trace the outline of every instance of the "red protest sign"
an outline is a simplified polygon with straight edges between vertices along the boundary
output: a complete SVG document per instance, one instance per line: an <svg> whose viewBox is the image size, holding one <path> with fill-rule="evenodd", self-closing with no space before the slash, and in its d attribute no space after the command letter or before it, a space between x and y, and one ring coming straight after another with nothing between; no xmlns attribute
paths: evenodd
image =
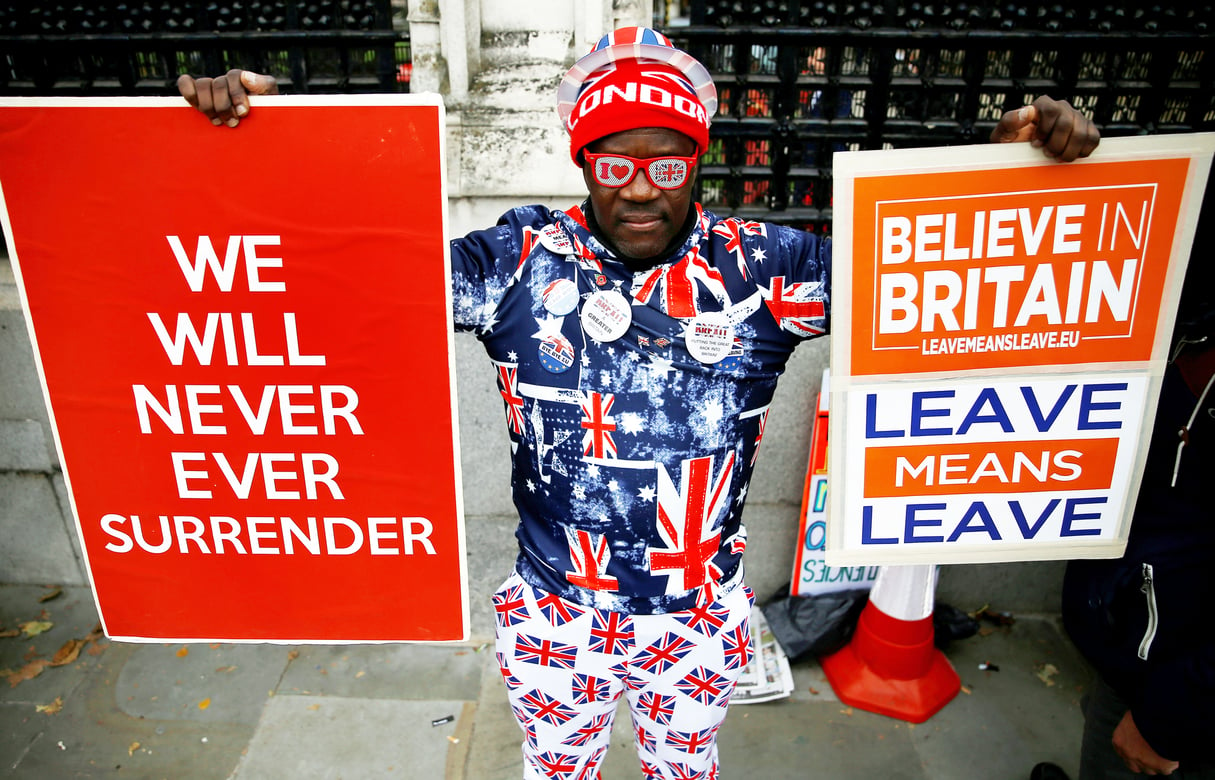
<svg viewBox="0 0 1215 780"><path fill-rule="evenodd" d="M178 100L7 101L0 105L0 182L7 211L5 227L98 605L108 635L119 638L306 642L456 640L468 633L463 538L453 414L454 395L444 199L442 106L436 100L402 97L353 98L263 98L239 129L215 128Z"/></svg>

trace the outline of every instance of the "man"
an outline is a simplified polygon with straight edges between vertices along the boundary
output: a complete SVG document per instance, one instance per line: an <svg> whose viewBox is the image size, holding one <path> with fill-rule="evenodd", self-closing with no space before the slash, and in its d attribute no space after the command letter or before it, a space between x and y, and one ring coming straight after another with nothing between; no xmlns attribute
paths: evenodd
<svg viewBox="0 0 1215 780"><path fill-rule="evenodd" d="M628 28L609 34L571 68L558 89L559 111L588 189L589 200L562 213L531 205L506 213L496 227L452 241L453 297L457 326L477 333L493 362L508 415L520 549L515 571L495 595L498 659L522 730L525 776L596 778L619 696L628 698L643 772L652 779L717 777L716 736L734 685L749 658L750 592L743 583L742 555L747 539L740 515L778 377L797 342L825 333L828 327L830 242L786 227L717 217L692 201L692 189L717 103L713 81L702 65L652 29ZM1031 140L1062 161L1088 155L1098 142L1093 125L1064 103L1044 98L1002 119L993 140ZM236 126L249 111L247 94L274 91L273 79L236 71L215 80L180 79L182 94L217 125Z"/></svg>
<svg viewBox="0 0 1215 780"><path fill-rule="evenodd" d="M1126 551L1120 559L1070 561L1064 580L1063 619L1069 635L1100 675L1085 701L1085 727L1081 753L1080 780L1129 780L1138 774L1175 776L1189 780L1215 780L1215 760L1210 741L1215 732L1215 650L1207 612L1215 597L1215 508L1209 491L1215 465L1215 271L1211 261L1215 178L1209 180L1179 306L1170 361L1165 373ZM1034 780L1066 780L1057 766L1035 766Z"/></svg>

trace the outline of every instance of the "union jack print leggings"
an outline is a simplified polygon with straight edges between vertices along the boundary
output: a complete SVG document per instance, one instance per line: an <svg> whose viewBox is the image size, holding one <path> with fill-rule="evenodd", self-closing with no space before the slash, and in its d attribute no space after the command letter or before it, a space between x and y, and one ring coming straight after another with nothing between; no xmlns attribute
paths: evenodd
<svg viewBox="0 0 1215 780"><path fill-rule="evenodd" d="M497 627L496 655L506 683L509 701L524 734L523 750L525 779L595 780L609 746L612 722L621 693L626 694L632 716L635 744L645 778L655 780L716 780L718 773L716 737L737 679L751 658L748 621L753 601L750 589L740 585L714 603L679 612L660 615L628 615L574 604L528 586L515 572L493 596Z"/></svg>

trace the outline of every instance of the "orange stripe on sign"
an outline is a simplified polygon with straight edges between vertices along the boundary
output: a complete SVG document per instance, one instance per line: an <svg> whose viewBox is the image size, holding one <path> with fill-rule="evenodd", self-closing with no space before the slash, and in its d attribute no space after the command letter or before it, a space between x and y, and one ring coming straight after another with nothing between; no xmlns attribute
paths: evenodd
<svg viewBox="0 0 1215 780"><path fill-rule="evenodd" d="M1110 487L1119 440L1115 438L1003 442L973 442L961 444L869 448L865 457L865 498L917 495L951 495L981 492L994 493L1104 489Z"/></svg>

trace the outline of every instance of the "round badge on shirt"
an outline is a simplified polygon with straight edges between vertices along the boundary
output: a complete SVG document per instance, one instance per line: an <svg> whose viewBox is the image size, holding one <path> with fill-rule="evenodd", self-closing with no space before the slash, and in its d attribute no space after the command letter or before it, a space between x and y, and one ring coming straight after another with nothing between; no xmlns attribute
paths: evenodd
<svg viewBox="0 0 1215 780"><path fill-rule="evenodd" d="M548 224L540 232L539 239L542 246L556 254L569 255L574 253L574 246L567 234L557 224Z"/></svg>
<svg viewBox="0 0 1215 780"><path fill-rule="evenodd" d="M584 303L580 317L584 332L596 341L603 342L615 341L626 333L631 323L632 311L628 300L617 290L601 290L592 294Z"/></svg>
<svg viewBox="0 0 1215 780"><path fill-rule="evenodd" d="M547 284L542 293L542 299L545 309L553 315L562 316L569 314L576 308L579 300L579 295L577 284L569 279L559 279Z"/></svg>
<svg viewBox="0 0 1215 780"><path fill-rule="evenodd" d="M546 371L556 374L564 373L573 365L575 358L574 348L569 340L562 335L555 335L543 339L538 348L538 356L540 364Z"/></svg>
<svg viewBox="0 0 1215 780"><path fill-rule="evenodd" d="M734 344L734 329L727 316L721 312L700 313L686 325L684 335L687 348L692 357L705 364L716 364L728 355Z"/></svg>

